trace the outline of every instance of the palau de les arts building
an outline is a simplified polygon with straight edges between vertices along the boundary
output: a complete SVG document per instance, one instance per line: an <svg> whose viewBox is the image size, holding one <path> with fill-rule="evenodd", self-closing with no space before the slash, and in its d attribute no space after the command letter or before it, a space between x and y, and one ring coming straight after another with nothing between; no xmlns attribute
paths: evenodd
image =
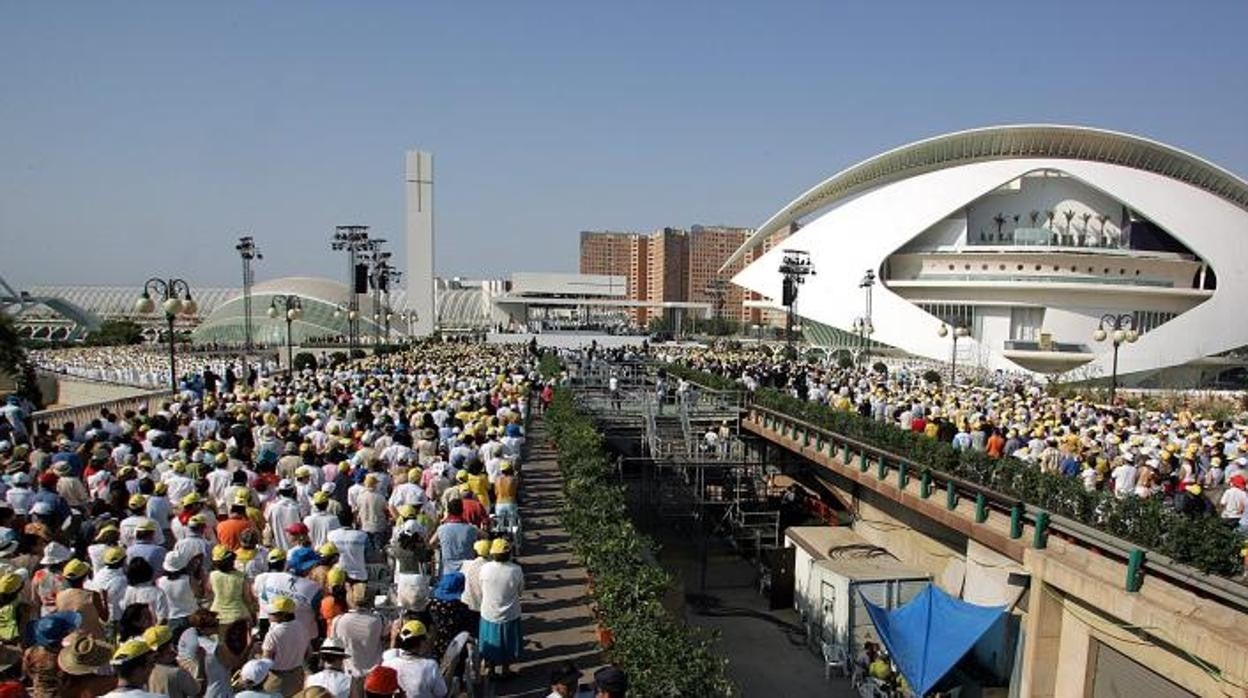
<svg viewBox="0 0 1248 698"><path fill-rule="evenodd" d="M892 150L844 170L807 191L764 223L731 259L788 228L797 231L737 274L732 281L779 304L783 281L779 269L785 250L807 251L816 273L806 278L795 308L804 323L854 332L854 321L865 313L860 281L869 269L879 277L873 289L871 340L916 355L947 362L951 357L952 333L939 334L941 324L967 329L957 348L959 365L1094 378L1111 374L1112 339L1095 340L1104 315L1129 315L1139 340L1121 345L1118 374L1137 385L1209 383L1244 371L1241 351L1248 343L1248 182L1187 152L1140 137L1092 128L1046 125L1022 125L978 129L934 137Z"/></svg>

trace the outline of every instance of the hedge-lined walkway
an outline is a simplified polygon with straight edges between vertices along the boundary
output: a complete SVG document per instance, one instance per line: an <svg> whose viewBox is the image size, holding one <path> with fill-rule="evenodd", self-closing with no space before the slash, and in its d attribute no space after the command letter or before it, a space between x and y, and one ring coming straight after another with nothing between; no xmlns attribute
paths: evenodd
<svg viewBox="0 0 1248 698"><path fill-rule="evenodd" d="M573 556L568 534L561 525L562 480L556 460L539 415L531 424L528 438L529 458L523 466L523 485L520 506L525 532L520 563L524 569L526 589L522 598L526 643L524 661L514 666L519 676L496 686L498 696L546 696L549 691L548 681L550 670L565 661L572 661L583 670L582 682L591 682L593 670L602 665L586 585L586 573Z"/></svg>

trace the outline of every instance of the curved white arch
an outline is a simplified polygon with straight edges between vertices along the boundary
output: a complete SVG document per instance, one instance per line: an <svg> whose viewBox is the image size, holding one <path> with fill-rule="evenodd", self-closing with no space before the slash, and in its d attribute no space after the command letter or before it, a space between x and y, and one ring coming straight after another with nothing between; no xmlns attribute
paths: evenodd
<svg viewBox="0 0 1248 698"><path fill-rule="evenodd" d="M1092 159L1042 158L992 158L927 170L872 187L830 209L789 238L784 247L808 249L818 274L808 278L799 298L799 314L848 331L860 306L856 284L864 268L879 268L886 258L925 229L959 208L1005 183L1037 169L1060 170L1140 211L1217 268L1218 287L1211 297L1125 347L1120 354L1120 372L1127 373L1173 366L1248 344L1248 329L1236 320L1248 299L1248 256L1241 252L1248 235L1248 211L1235 196L1144 168ZM938 360L949 360L950 342L935 335L939 321L885 286L877 286L874 297L874 339ZM776 247L736 275L733 282L771 298L780 298L780 279L777 269L783 250ZM1017 369L999 347L978 347L970 337L967 343L989 356L989 367ZM1090 367L1109 374L1110 346L1088 342L1097 355ZM1096 295L1089 293L1086 306L1096 307Z"/></svg>
<svg viewBox="0 0 1248 698"><path fill-rule="evenodd" d="M722 266L722 272L768 236L813 213L867 190L928 172L973 163L1007 159L1058 159L1105 163L1158 174L1209 192L1244 209L1248 209L1248 182L1215 164L1175 147L1135 135L1083 126L1031 124L984 127L940 135L898 147L844 169L803 193L762 224Z"/></svg>

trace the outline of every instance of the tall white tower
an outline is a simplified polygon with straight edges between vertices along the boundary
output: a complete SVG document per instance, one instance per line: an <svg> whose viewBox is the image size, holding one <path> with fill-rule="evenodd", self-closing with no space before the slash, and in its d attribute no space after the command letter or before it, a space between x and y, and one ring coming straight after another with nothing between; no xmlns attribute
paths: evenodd
<svg viewBox="0 0 1248 698"><path fill-rule="evenodd" d="M433 158L431 153L413 150L406 152L405 164L406 216L406 309L417 313L417 318L411 330L415 336L427 336L433 333L436 321L434 264L433 189Z"/></svg>

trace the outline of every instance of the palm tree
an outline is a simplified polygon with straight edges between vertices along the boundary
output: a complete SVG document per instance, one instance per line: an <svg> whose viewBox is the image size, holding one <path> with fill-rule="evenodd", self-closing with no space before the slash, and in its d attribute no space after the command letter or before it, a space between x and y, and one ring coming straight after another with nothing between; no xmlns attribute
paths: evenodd
<svg viewBox="0 0 1248 698"><path fill-rule="evenodd" d="M1040 212L1036 210L1032 210L1029 214L1029 217L1033 227L1036 226L1040 217Z"/></svg>
<svg viewBox="0 0 1248 698"><path fill-rule="evenodd" d="M993 220L996 224L997 228L997 238L1000 239L1001 238L1002 228L1006 221L1005 217L1002 213L998 212L993 218Z"/></svg>
<svg viewBox="0 0 1248 698"><path fill-rule="evenodd" d="M1105 214L1099 214L1097 218L1100 228L1100 232L1101 242L1103 246L1108 246L1109 242L1105 227L1106 223L1110 217Z"/></svg>
<svg viewBox="0 0 1248 698"><path fill-rule="evenodd" d="M1070 239L1073 244L1073 232L1071 229L1071 222L1075 215L1075 211L1071 209L1067 209L1062 213L1066 220L1066 234Z"/></svg>
<svg viewBox="0 0 1248 698"><path fill-rule="evenodd" d="M1082 236L1085 246L1089 238L1088 223L1092 216L1092 214L1088 212L1083 212L1080 217L1083 224L1083 231Z"/></svg>

